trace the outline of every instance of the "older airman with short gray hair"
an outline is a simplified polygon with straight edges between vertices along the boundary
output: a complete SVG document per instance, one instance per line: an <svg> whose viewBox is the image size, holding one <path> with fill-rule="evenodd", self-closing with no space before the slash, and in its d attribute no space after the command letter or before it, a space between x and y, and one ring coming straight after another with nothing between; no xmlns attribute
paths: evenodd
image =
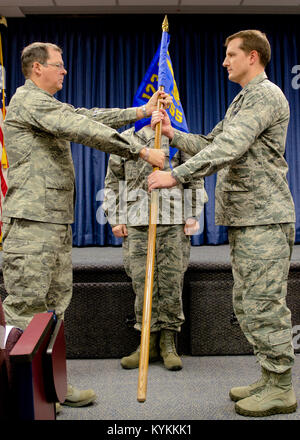
<svg viewBox="0 0 300 440"><path fill-rule="evenodd" d="M34 314L53 310L61 320L72 296L72 235L71 224L74 220L74 169L70 146L70 141L136 160L140 157L154 165L162 168L164 164L164 152L148 149L141 145L130 143L114 129L150 115L157 105L158 98L162 99L163 105L168 106L170 102L170 96L156 92L144 107L124 109L93 109L77 108L59 101L52 96L58 91L62 89L64 78L67 72L62 59L62 49L51 43L35 42L25 48L22 53L22 70L26 80L24 85L18 88L9 105L4 125L4 138L9 162L8 179L8 188L3 207L3 272L5 287L8 294L3 304L7 324L26 329ZM81 406L91 403L96 397L93 390L80 391L70 385L65 403L71 406Z"/></svg>

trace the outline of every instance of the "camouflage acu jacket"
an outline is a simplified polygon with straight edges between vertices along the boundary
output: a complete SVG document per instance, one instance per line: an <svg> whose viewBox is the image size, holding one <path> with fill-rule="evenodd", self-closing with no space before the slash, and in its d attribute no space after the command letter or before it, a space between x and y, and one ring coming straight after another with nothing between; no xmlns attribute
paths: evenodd
<svg viewBox="0 0 300 440"><path fill-rule="evenodd" d="M105 183L104 199L102 206L111 226L119 224L126 224L130 226L145 226L149 224L150 195L148 191L147 177L153 171L152 166L141 159L135 161L111 155L109 160ZM196 173L192 181L185 185L181 184L177 188L159 190L159 209L157 223L166 225L173 224L184 224L187 217L199 217L203 208L204 203L208 200L203 179L197 179ZM130 142L138 143L150 148L154 147L155 134L149 125L136 132L134 127L122 133ZM169 139L162 135L161 148L165 153L166 157L164 171L170 171L169 150ZM171 160L172 168L181 164L192 156L179 150Z"/></svg>
<svg viewBox="0 0 300 440"><path fill-rule="evenodd" d="M110 127L116 128L136 120L136 109L93 109L89 110L82 108L76 109L70 105L62 103L45 91L39 88L30 80L26 80L25 84L17 90L10 102L4 124L4 138L7 151L9 164L8 177L8 190L4 202L3 215L7 217L24 218L37 221L64 224L73 222L74 186L74 170L70 146L70 141L86 145L110 153L116 153L132 159L137 160L141 146L131 143Z"/></svg>
<svg viewBox="0 0 300 440"><path fill-rule="evenodd" d="M218 172L216 189L215 223L230 226L240 226L295 222L295 214L294 205L286 177L288 167L284 157L286 137L289 119L289 105L281 90L274 84L268 80L266 74L262 73L249 82L234 99L227 112L224 119L206 136L176 132L171 144L194 156L184 164L176 168L173 172L174 177L182 183L190 181L194 174L205 176Z"/></svg>

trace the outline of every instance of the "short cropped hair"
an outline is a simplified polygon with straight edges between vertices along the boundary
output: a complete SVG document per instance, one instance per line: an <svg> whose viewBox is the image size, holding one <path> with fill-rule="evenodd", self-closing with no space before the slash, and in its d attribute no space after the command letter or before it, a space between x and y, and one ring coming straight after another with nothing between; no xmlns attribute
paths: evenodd
<svg viewBox="0 0 300 440"><path fill-rule="evenodd" d="M48 48L51 48L61 53L62 53L62 49L56 45L51 43L35 42L24 48L21 55L21 59L22 71L25 78L29 78L32 70L32 64L36 61L42 64L46 63L49 58Z"/></svg>
<svg viewBox="0 0 300 440"><path fill-rule="evenodd" d="M242 40L240 47L245 52L249 53L253 50L257 51L260 59L260 63L265 67L269 62L271 58L271 49L270 44L265 34L258 30L244 30L227 37L225 44L226 48L231 40L238 38L241 38Z"/></svg>

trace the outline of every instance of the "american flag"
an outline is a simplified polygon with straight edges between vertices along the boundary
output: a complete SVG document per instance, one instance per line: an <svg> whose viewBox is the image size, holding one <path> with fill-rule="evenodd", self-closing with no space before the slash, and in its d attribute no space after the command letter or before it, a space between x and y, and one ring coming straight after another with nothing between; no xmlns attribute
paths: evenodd
<svg viewBox="0 0 300 440"><path fill-rule="evenodd" d="M2 242L2 209L4 198L6 194L7 190L7 174L8 166L6 153L4 145L3 136L2 126L4 118L5 118L5 108L2 108L0 113L0 143L1 155L0 178L0 186L1 184L0 198L0 242Z"/></svg>
<svg viewBox="0 0 300 440"><path fill-rule="evenodd" d="M1 110L0 115L0 156L1 160L0 165L0 222L0 245L2 241L2 210L4 198L6 194L7 190L7 178L8 162L5 148L4 144L3 133L3 122L5 118L6 111L5 104L5 71L3 63L3 59L2 44L1 33L0 36L0 82L2 94Z"/></svg>

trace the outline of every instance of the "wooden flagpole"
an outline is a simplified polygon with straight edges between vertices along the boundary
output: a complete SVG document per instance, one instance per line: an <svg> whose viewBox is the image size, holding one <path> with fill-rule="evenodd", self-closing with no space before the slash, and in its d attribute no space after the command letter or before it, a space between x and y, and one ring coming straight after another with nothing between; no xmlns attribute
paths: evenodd
<svg viewBox="0 0 300 440"><path fill-rule="evenodd" d="M146 400L149 359L150 330L151 322L152 300L155 255L156 233L156 225L158 213L159 197L158 189L151 192L150 213L148 235L148 242L146 268L145 282L142 325L139 366L138 388L137 399L140 403ZM155 140L154 149L161 149L161 121L156 125L155 134ZM168 23L167 16L165 16L162 26L163 31L168 31ZM158 111L162 106L159 101L157 107ZM160 85L159 90L164 91L164 87ZM153 171L160 169L153 166Z"/></svg>

